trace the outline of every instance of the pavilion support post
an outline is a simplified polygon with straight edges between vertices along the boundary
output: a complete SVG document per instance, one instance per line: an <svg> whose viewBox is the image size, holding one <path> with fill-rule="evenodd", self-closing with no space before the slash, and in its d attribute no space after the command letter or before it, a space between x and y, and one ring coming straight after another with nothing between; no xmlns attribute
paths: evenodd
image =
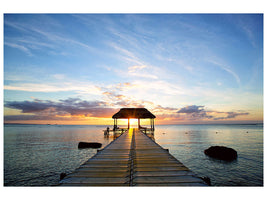
<svg viewBox="0 0 267 200"><path fill-rule="evenodd" d="M140 118L138 118L138 129L140 129Z"/></svg>
<svg viewBox="0 0 267 200"><path fill-rule="evenodd" d="M151 129L152 131L152 119L150 119L150 123Z"/></svg>
<svg viewBox="0 0 267 200"><path fill-rule="evenodd" d="M117 129L118 122L117 121L119 119L116 119L116 122L115 128Z"/></svg>
<svg viewBox="0 0 267 200"><path fill-rule="evenodd" d="M154 127L154 119L152 120L153 124L153 130L152 128L153 132L155 128Z"/></svg>
<svg viewBox="0 0 267 200"><path fill-rule="evenodd" d="M112 130L116 130L117 128L117 120L118 119L114 118L114 129Z"/></svg>
<svg viewBox="0 0 267 200"><path fill-rule="evenodd" d="M130 119L128 117L128 129L130 129Z"/></svg>

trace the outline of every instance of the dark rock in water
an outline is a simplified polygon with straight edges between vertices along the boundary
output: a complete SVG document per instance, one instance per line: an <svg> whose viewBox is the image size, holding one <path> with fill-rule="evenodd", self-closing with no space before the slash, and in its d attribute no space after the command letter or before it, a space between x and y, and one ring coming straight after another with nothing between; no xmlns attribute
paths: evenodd
<svg viewBox="0 0 267 200"><path fill-rule="evenodd" d="M219 159L222 160L231 161L236 159L237 157L237 153L234 149L222 146L212 146L207 149L203 151L205 152L204 153L209 156L213 158Z"/></svg>
<svg viewBox="0 0 267 200"><path fill-rule="evenodd" d="M211 186L211 182L210 178L206 176L207 177L199 177L204 181L206 181L204 182L208 184L207 185Z"/></svg>
<svg viewBox="0 0 267 200"><path fill-rule="evenodd" d="M67 174L63 172L63 173L60 174L60 180L62 180L65 176L66 178Z"/></svg>
<svg viewBox="0 0 267 200"><path fill-rule="evenodd" d="M101 143L93 142L79 142L78 147L79 148L101 148L102 144Z"/></svg>

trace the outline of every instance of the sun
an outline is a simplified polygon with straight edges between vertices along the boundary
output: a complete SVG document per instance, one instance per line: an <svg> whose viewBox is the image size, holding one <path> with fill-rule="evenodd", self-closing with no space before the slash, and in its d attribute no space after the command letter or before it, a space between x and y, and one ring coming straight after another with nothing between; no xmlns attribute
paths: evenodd
<svg viewBox="0 0 267 200"><path fill-rule="evenodd" d="M131 119L130 117L130 125L138 125L138 119Z"/></svg>

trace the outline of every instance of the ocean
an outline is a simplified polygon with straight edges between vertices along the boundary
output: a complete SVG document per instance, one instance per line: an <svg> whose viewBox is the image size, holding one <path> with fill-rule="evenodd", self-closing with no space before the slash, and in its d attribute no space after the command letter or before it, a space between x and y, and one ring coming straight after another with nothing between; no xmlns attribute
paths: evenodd
<svg viewBox="0 0 267 200"><path fill-rule="evenodd" d="M154 140L164 148L169 149L169 152L197 175L202 177L206 176L210 178L212 186L263 186L263 124L249 125L159 125L155 126ZM61 172L69 173L72 172L96 153L97 149L78 149L78 143L82 141L102 143L102 148L114 140L112 137L108 138L104 137L103 131L108 126L88 125L32 125L4 124L4 186L53 186L58 184ZM230 147L236 150L238 154L237 160L230 162L222 161L210 158L204 154L204 150L215 145Z"/></svg>

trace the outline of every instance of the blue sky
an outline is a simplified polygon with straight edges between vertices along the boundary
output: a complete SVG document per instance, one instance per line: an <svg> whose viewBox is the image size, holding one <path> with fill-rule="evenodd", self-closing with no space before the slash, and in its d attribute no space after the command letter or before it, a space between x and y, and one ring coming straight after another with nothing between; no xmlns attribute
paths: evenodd
<svg viewBox="0 0 267 200"><path fill-rule="evenodd" d="M4 90L5 122L28 122L45 123L50 120L62 123L109 123L108 119L117 110L122 107L146 107L157 115L158 123L214 123L263 121L263 15L259 14L47 14L4 14Z"/></svg>

